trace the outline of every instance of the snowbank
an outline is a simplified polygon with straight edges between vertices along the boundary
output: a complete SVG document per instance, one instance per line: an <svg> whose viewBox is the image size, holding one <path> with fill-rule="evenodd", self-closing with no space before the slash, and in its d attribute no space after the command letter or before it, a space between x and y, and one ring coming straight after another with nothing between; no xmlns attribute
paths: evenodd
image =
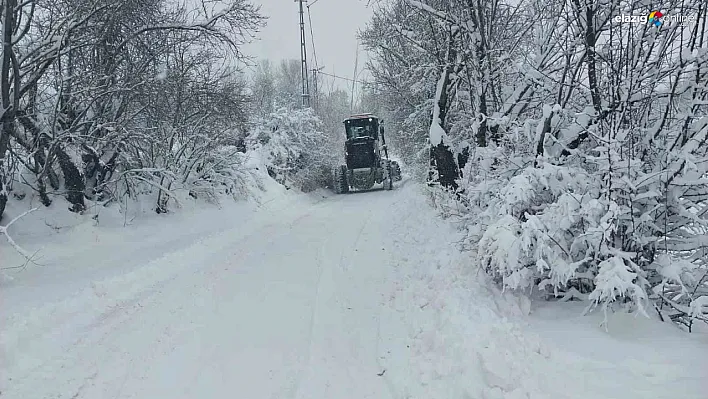
<svg viewBox="0 0 708 399"><path fill-rule="evenodd" d="M67 211L68 203L58 196L50 207L43 207L34 196L8 202L5 221L33 208L38 210L25 216L9 228L9 235L33 257L29 262L7 244L5 237L0 237L0 296L3 304L3 316L62 298L96 280L126 274L136 267L235 227L253 218L259 210L264 214L292 205L292 201L312 200L304 197L300 199L269 177L261 159L257 153L249 153L244 159L242 170L243 187L240 197L223 195L217 204L193 198L185 192L179 193L181 206L166 214L155 214L155 196L143 196L136 200L104 207L92 203L82 215Z"/></svg>
<svg viewBox="0 0 708 399"><path fill-rule="evenodd" d="M404 325L410 337L411 358L398 373L393 367L390 372L400 388L399 397L442 398L623 398L704 398L708 388L704 373L708 368L708 336L705 332L688 335L671 324L627 314L614 314L609 317L608 332L600 326L603 313L597 312L587 317L580 316L584 308L569 304L540 306L510 293L499 292L479 268L469 264L469 256L457 251L457 243L463 239L443 222L433 218L420 197L411 197L402 207L400 234L396 244L409 250L411 262L397 267L398 287L389 299L390 320L400 319L397 323ZM411 372L406 385L405 372Z"/></svg>

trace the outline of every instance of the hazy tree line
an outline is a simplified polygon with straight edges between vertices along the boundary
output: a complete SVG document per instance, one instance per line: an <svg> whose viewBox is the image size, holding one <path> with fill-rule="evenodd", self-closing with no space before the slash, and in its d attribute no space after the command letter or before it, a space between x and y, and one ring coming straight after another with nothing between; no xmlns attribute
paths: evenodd
<svg viewBox="0 0 708 399"><path fill-rule="evenodd" d="M396 131L409 164L417 165L430 184L452 194L438 203L446 212L463 218L468 231L467 244L475 255L473 261L505 286L569 300L587 300L591 306L658 312L661 317L690 326L696 320L706 321L708 286L706 251L708 244L708 28L708 3L701 0L670 0L657 5L631 0L490 0L395 0L378 3L379 9L361 37L374 58L370 66L375 79L374 92L389 121L389 135ZM660 5L664 14L690 16L690 21L674 22L667 17L663 25L620 23L614 19L619 15L646 15Z"/></svg>

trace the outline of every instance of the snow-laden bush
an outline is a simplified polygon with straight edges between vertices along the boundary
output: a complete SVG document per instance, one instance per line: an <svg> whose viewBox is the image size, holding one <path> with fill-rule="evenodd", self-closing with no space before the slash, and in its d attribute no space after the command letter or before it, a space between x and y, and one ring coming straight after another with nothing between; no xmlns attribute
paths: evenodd
<svg viewBox="0 0 708 399"><path fill-rule="evenodd" d="M321 122L311 109L298 109L280 108L268 115L255 121L245 141L248 149L260 152L268 168L270 175L279 182L287 186L291 185L305 192L327 186L330 182L330 172L341 156L341 147L336 137L323 131L321 127Z"/></svg>
<svg viewBox="0 0 708 399"><path fill-rule="evenodd" d="M618 134L601 146L587 147L584 151L554 164L542 156L534 157L531 151L513 151L508 148L522 131L517 129L501 145L476 149L465 169L460 184L468 232L467 245L475 252L475 261L500 284L511 289L538 289L547 293L548 297L588 300L591 308L597 306L607 310L619 306L645 313L652 304L662 317L689 325L695 320L706 320L705 298L708 293L708 270L701 246L706 236L704 188L699 188L706 171L698 167L683 170L691 179L675 180L667 187L667 176L671 176L674 154L663 155L664 163L650 165L628 154L629 142L636 137L629 133ZM646 154L638 144L636 154Z"/></svg>
<svg viewBox="0 0 708 399"><path fill-rule="evenodd" d="M238 147L231 146L224 146L215 150L213 155L209 156L205 161L186 182L190 196L197 198L204 198L213 202L217 202L221 196L229 196L236 200L243 199L247 196L249 189L256 188L262 188L256 174L247 164L250 154L243 154Z"/></svg>
<svg viewBox="0 0 708 399"><path fill-rule="evenodd" d="M670 24L638 30L628 25L611 23L613 11L597 2L554 2L531 0L522 11L514 1L477 2L473 8L464 0L391 0L378 11L361 36L371 55L370 69L393 125L413 128L390 130L408 145L403 153L405 160L427 169L427 180L444 215L461 215L469 232L467 247L477 252L475 261L508 288L536 287L548 291L550 297L586 298L595 306L644 310L649 302L661 316L690 326L694 320L708 320L704 313L708 289L708 89L708 53L705 48L708 26L705 13L698 13L694 24ZM664 7L705 10L705 0L668 0Z"/></svg>
<svg viewBox="0 0 708 399"><path fill-rule="evenodd" d="M469 187L467 198L470 203L485 204L485 208L477 216L470 237L477 245L477 259L484 268L506 286L513 288L527 288L536 283L541 288L550 288L555 292L573 287L582 292L589 286L587 270L595 257L608 252L606 247L608 222L612 217L613 209L605 209L593 195L597 190L588 183L588 176L582 170L545 164L538 167L527 167L507 181L499 180L492 184L488 181L481 181L478 185Z"/></svg>

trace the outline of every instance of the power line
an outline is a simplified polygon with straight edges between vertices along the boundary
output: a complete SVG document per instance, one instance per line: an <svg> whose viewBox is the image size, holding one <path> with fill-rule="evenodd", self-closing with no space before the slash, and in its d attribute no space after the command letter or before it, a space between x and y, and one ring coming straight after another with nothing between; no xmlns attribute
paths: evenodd
<svg viewBox="0 0 708 399"><path fill-rule="evenodd" d="M315 81L318 73L332 78L351 82L355 84L367 85L371 83L356 79L358 75L365 71L361 70L357 75L356 66L355 67L355 75L353 79L332 74L321 71L325 67L320 68L318 58L317 59L313 28L310 8L320 0L315 0L306 5L312 45L312 53L315 65L313 69L314 77ZM358 47L359 43L357 43L357 65L358 63ZM308 0L297 0L296 1L305 2ZM354 86L352 89L352 97L354 94ZM316 88L314 92L318 92ZM314 85L317 85L316 80Z"/></svg>
<svg viewBox="0 0 708 399"><path fill-rule="evenodd" d="M311 41L313 57L315 66L312 70L313 74L313 83L314 93L312 105L315 109L319 107L318 100L319 102L319 95L318 78L317 74L320 70L317 56L316 51L315 40L313 30L310 7L318 0L308 5L307 6L308 19L311 37Z"/></svg>
<svg viewBox="0 0 708 399"><path fill-rule="evenodd" d="M318 73L326 76L351 82L359 83L364 85L371 84L371 82L368 82L354 79L340 76L320 71Z"/></svg>
<svg viewBox="0 0 708 399"><path fill-rule="evenodd" d="M305 38L306 38L304 18L303 2L308 0L296 0L299 4L300 35L301 64L302 84L302 105L304 109L310 106L310 97L306 50L306 43Z"/></svg>
<svg viewBox="0 0 708 399"><path fill-rule="evenodd" d="M311 40L313 53L313 57L315 62L315 69L319 68L318 67L318 62L316 52L314 37L313 31L312 24L310 9L311 6L319 0L314 0L316 1L312 3L308 5L307 4L308 19L311 36Z"/></svg>

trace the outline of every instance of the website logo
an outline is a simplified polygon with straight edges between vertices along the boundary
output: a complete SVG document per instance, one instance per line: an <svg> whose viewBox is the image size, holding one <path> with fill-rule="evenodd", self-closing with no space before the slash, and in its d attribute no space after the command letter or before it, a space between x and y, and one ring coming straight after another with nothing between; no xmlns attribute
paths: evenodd
<svg viewBox="0 0 708 399"><path fill-rule="evenodd" d="M653 24L657 27L660 27L662 24L661 17L662 19L663 15L660 11L656 10L657 11L652 11L649 15L648 19L648 23Z"/></svg>
<svg viewBox="0 0 708 399"><path fill-rule="evenodd" d="M697 14L673 14L669 13L665 14L658 10L655 10L648 13L636 14L621 14L617 15L612 19L617 23L644 24L654 25L657 28L677 24L697 23Z"/></svg>

